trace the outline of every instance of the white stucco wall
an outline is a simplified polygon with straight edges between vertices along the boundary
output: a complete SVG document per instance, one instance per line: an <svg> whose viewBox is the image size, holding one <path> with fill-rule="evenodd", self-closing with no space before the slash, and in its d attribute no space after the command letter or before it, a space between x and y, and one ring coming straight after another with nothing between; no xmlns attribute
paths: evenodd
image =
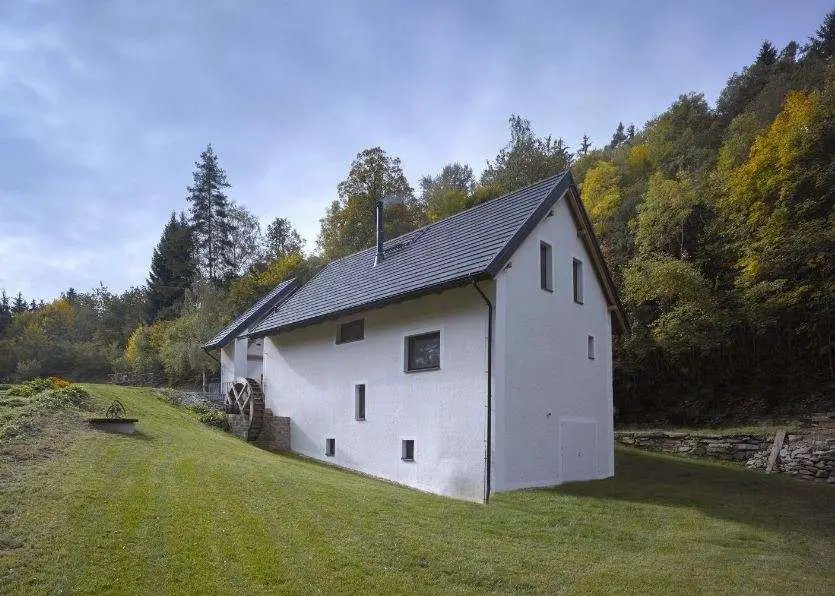
<svg viewBox="0 0 835 596"><path fill-rule="evenodd" d="M264 373L267 405L275 414L291 417L291 449L301 454L431 492L477 501L482 499L484 486L487 307L473 287L464 287L341 319L271 336L264 340ZM437 330L441 332L441 370L404 373L405 336ZM334 342L339 322L365 318L365 340L338 345ZM366 421L355 421L355 384L366 383ZM401 461L402 439L415 439L415 462ZM325 438L336 439L336 456L325 457ZM491 294L493 283L481 284Z"/></svg>
<svg viewBox="0 0 835 596"><path fill-rule="evenodd" d="M220 374L221 388L223 388L225 383L232 382L235 377L235 360L234 356L235 352L234 346L234 342L230 342L221 348L220 353Z"/></svg>
<svg viewBox="0 0 835 596"><path fill-rule="evenodd" d="M611 321L605 298L565 201L560 198L552 216L544 218L511 258L511 265L496 277L496 356L494 360L495 399L494 408L493 489L497 491L557 484L564 480L561 467L561 423L594 421L597 426L593 478L613 475L613 423L612 398ZM553 293L540 289L540 240L551 244L553 259ZM576 304L573 299L572 258L583 261L584 304ZM597 352L595 360L588 359L587 335L595 336ZM581 433L592 426L580 426Z"/></svg>
<svg viewBox="0 0 835 596"><path fill-rule="evenodd" d="M246 377L260 382L263 369L263 339L257 339L250 343L247 350L247 356Z"/></svg>
<svg viewBox="0 0 835 596"><path fill-rule="evenodd" d="M259 380L262 373L262 343L254 342L250 344L247 338L239 338L228 343L220 349L220 368L221 384L234 381L237 377L246 377Z"/></svg>

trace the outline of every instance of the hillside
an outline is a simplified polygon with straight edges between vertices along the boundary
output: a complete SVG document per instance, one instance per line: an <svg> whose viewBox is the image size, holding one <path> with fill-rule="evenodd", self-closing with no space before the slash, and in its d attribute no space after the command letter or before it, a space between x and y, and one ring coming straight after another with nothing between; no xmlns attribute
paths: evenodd
<svg viewBox="0 0 835 596"><path fill-rule="evenodd" d="M703 591L827 592L835 569L835 523L829 490L723 466L625 451L618 452L616 479L498 495L486 506L455 501L418 492L296 458L268 453L200 423L191 414L157 398L151 390L89 385L99 410L116 397L140 420L136 436L107 435L87 430L79 413L56 413L41 420L39 434L0 442L0 591L13 593L50 592L158 592L246 593L303 592L314 586L324 591L423 592L542 591L605 592L614 584L628 591L689 591L697 581Z"/></svg>

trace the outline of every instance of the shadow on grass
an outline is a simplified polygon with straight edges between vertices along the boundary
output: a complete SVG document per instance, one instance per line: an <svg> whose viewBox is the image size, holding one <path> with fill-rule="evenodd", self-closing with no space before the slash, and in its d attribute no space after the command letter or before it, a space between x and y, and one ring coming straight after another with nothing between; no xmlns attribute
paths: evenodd
<svg viewBox="0 0 835 596"><path fill-rule="evenodd" d="M154 442L154 437L151 435L141 430L136 430L130 434L93 428L88 429L96 433L110 436L123 437L126 439L130 439L148 442Z"/></svg>
<svg viewBox="0 0 835 596"><path fill-rule="evenodd" d="M610 479L580 483L568 483L548 490L556 493L595 498L620 500L665 506L696 508L709 516L778 531L830 537L835 536L835 489L831 486L806 483L783 476L769 475L730 466L678 457L619 449L616 453L616 476Z"/></svg>

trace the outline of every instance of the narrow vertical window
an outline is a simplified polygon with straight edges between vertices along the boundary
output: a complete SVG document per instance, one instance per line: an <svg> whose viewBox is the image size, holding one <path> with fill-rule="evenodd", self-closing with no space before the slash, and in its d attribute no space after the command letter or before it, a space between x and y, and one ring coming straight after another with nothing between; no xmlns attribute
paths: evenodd
<svg viewBox="0 0 835 596"><path fill-rule="evenodd" d="M574 301L579 304L583 304L583 262L575 258L573 261L573 285Z"/></svg>
<svg viewBox="0 0 835 596"><path fill-rule="evenodd" d="M544 242L540 242L540 288L547 291L553 291L553 278L552 255L552 247L548 244Z"/></svg>
<svg viewBox="0 0 835 596"><path fill-rule="evenodd" d="M326 438L325 453L326 456L333 457L335 454L335 438Z"/></svg>
<svg viewBox="0 0 835 596"><path fill-rule="evenodd" d="M366 417L365 410L366 412L366 389L365 384L357 384L355 387L355 419L358 421L364 421Z"/></svg>
<svg viewBox="0 0 835 596"><path fill-rule="evenodd" d="M596 352L595 337L591 335L588 335L587 340L587 345L588 357L590 360L594 360L596 356Z"/></svg>
<svg viewBox="0 0 835 596"><path fill-rule="evenodd" d="M414 440L402 440L401 457L402 461L414 461Z"/></svg>

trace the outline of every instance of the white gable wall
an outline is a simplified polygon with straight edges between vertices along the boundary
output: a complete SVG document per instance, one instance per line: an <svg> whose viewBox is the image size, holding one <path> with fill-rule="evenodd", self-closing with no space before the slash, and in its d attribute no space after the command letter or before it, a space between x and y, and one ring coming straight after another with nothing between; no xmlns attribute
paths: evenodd
<svg viewBox="0 0 835 596"><path fill-rule="evenodd" d="M605 297L563 197L554 205L553 216L544 218L510 258L511 266L498 274L496 280L496 355L494 359L495 400L494 404L493 487L496 491L552 485L587 474L582 470L592 469L591 477L601 478L613 475L613 421L612 398L611 321ZM552 245L553 293L540 289L540 240ZM584 295L583 305L573 302L572 258L583 261ZM589 457L590 444L596 447L592 462L570 462L573 478L563 476L561 461L561 441L570 441L566 457ZM588 359L587 335L595 336L596 359Z"/></svg>
<svg viewBox="0 0 835 596"><path fill-rule="evenodd" d="M264 338L264 370L266 405L277 415L291 417L291 449L303 455L429 491L470 500L483 499L485 452L487 306L472 286L466 286L337 320L274 335ZM438 329L441 333L441 370L407 373L405 369L405 337ZM342 344L335 344L338 323L365 318L365 340ZM366 384L366 421L355 421L355 384ZM415 439L415 462L401 461L401 440ZM336 439L335 457L325 457L325 438ZM492 294L492 281L481 284L488 295Z"/></svg>

